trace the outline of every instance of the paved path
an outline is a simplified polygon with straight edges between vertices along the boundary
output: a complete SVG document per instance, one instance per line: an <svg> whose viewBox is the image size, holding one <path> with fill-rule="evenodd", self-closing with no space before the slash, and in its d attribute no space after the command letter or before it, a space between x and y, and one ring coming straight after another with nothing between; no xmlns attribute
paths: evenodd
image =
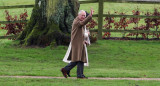
<svg viewBox="0 0 160 86"><path fill-rule="evenodd" d="M136 81L141 80L151 80L160 81L160 78L106 78L94 77L90 77L87 79L91 79L104 80L138 80ZM30 78L43 79L66 79L63 77L55 77L41 76L0 76L0 78ZM69 79L76 79L76 77L69 77Z"/></svg>

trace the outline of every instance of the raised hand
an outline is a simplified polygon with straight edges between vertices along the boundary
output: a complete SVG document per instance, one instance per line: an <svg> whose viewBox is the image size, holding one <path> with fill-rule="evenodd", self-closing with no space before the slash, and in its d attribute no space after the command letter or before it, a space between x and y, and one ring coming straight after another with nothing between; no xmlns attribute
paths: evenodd
<svg viewBox="0 0 160 86"><path fill-rule="evenodd" d="M91 16L92 16L94 12L94 11L91 7L91 14L90 12Z"/></svg>

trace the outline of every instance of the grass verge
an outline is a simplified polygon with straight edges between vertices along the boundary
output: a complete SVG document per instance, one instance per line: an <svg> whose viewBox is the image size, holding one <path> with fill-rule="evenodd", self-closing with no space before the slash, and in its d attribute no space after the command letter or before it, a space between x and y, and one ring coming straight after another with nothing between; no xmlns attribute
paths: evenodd
<svg viewBox="0 0 160 86"><path fill-rule="evenodd" d="M96 42L98 43L92 44L89 48L88 46L89 60L90 65L89 67L85 67L85 71L84 72L86 76L91 77L136 77L159 78L160 76L160 58L159 60L160 54L159 56L160 42L158 41L131 41L107 40L103 40L101 41ZM60 46L56 48L52 49L49 47L44 48L34 47L35 48L29 47L29 48L17 46L18 41L13 41L9 40L5 39L7 40L0 40L0 75L21 75L42 76L58 76L56 77L62 76L60 69L66 65L68 65L66 63L62 62L62 60L64 56L67 49L67 46ZM71 72L72 76L76 77L76 68L74 68Z"/></svg>
<svg viewBox="0 0 160 86"><path fill-rule="evenodd" d="M76 80L70 79L26 79L10 78L0 78L0 84L3 86L72 86L70 85L75 86L159 86L160 82L156 81L138 81L122 80L107 80L109 81L103 80L86 80L74 79Z"/></svg>

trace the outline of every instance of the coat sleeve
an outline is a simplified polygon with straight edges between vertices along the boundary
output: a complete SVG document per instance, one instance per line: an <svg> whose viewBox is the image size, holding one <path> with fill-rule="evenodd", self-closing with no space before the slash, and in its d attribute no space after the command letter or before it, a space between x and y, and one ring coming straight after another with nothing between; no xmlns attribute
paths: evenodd
<svg viewBox="0 0 160 86"><path fill-rule="evenodd" d="M82 26L86 25L92 18L92 16L90 15L82 21L79 21L79 25Z"/></svg>

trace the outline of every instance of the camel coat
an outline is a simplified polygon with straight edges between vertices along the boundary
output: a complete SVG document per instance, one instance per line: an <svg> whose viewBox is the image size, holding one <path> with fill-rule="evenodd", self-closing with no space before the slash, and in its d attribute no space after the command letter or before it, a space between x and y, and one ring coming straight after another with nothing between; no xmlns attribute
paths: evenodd
<svg viewBox="0 0 160 86"><path fill-rule="evenodd" d="M65 62L74 62L81 61L85 63L88 63L88 56L86 44L84 42L85 39L84 34L85 30L85 26L92 18L90 15L86 18L84 19L86 20L80 21L78 17L75 18L72 25L71 40L70 45L65 56L63 60ZM88 66L88 65L89 64L85 65Z"/></svg>

